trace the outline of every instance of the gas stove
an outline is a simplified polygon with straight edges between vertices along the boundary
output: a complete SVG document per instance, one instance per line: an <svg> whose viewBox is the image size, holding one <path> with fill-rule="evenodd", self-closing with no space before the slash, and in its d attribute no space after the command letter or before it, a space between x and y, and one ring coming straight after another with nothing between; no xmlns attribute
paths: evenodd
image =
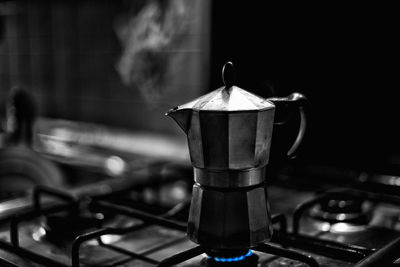
<svg viewBox="0 0 400 267"><path fill-rule="evenodd" d="M399 263L400 239L400 199L396 183L400 177L360 173L350 182L315 186L315 180L288 175L281 175L267 184L267 188L272 215L273 235L270 241L248 249L226 250L207 249L192 242L186 236L192 178L189 169L173 172L168 177L140 175L135 179L120 178L93 183L68 190L44 187L38 187L27 197L14 199L0 204L0 266L74 266L263 266L391 266ZM182 196L172 201L169 197L177 194ZM162 198L171 200L167 203Z"/></svg>

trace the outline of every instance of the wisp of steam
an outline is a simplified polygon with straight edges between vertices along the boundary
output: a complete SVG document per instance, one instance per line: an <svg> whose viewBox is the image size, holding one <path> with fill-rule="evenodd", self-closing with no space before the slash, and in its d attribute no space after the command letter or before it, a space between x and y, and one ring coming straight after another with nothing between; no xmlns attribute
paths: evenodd
<svg viewBox="0 0 400 267"><path fill-rule="evenodd" d="M188 8L185 0L153 1L146 1L136 10L135 14L131 13L125 21L119 24L116 28L117 35L121 43L123 50L120 58L117 63L116 68L124 84L139 90L144 99L148 103L156 103L162 95L168 81L168 68L171 68L172 57L176 56L176 53L171 53L170 49L176 46L181 38L188 30Z"/></svg>

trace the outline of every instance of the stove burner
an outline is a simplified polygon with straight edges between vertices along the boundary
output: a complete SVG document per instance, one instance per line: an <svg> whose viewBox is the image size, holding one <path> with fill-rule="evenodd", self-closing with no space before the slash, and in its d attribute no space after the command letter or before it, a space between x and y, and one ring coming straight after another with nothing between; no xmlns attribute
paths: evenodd
<svg viewBox="0 0 400 267"><path fill-rule="evenodd" d="M373 206L371 202L360 199L348 197L344 197L340 199L338 198L332 198L326 199L321 202L313 207L310 211L310 216L318 220L332 224L343 223L360 226L362 225L366 225L370 222L372 215L372 206Z"/></svg>
<svg viewBox="0 0 400 267"><path fill-rule="evenodd" d="M221 257L209 257L218 262L235 262L240 261L245 259L245 257L251 256L253 254L251 250L249 250L245 255L241 255L241 256L227 258Z"/></svg>
<svg viewBox="0 0 400 267"><path fill-rule="evenodd" d="M221 250L216 251L212 250L207 252L208 258L205 258L202 262L202 267L223 266L257 266L258 260L258 255L253 254L252 250L228 250L227 251Z"/></svg>
<svg viewBox="0 0 400 267"><path fill-rule="evenodd" d="M94 214L96 215L88 214L73 214L66 212L61 212L63 213L49 215L44 217L39 228L32 234L34 239L37 241L43 240L44 238L48 241L55 243L64 243L69 242L76 238L77 236L90 230L100 226L104 218L103 218L102 214Z"/></svg>
<svg viewBox="0 0 400 267"><path fill-rule="evenodd" d="M118 215L114 216L105 216L101 213L80 215L61 213L63 214L48 215L42 220L40 226L36 228L32 235L33 239L39 242L45 240L57 245L65 245L69 244L78 236L92 230L99 229L101 226L115 228L127 228L141 223L141 220L133 219L127 217ZM104 235L100 237L101 242L105 244L111 244L118 241L123 237L120 235ZM97 239L87 242L88 245L98 245Z"/></svg>

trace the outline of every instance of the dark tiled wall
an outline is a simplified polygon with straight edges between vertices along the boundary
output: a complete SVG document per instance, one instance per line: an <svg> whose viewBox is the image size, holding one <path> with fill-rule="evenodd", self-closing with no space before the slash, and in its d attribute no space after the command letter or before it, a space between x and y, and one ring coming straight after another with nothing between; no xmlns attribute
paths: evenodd
<svg viewBox="0 0 400 267"><path fill-rule="evenodd" d="M172 121L164 116L165 111L174 106L190 100L202 94L208 89L209 35L209 1L200 0L190 1L171 0L167 3L177 3L185 14L178 18L185 28L178 33L177 41L157 49L157 55L165 55L166 61L164 69L165 73L163 82L153 89L154 93L149 94L135 83L123 83L117 68L118 62L124 50L124 45L118 35L118 30L145 9L148 4L160 3L155 1L98 1L10 2L1 4L3 33L0 45L0 104L4 114L4 101L8 91L13 86L24 86L32 93L39 107L39 112L42 116L100 123L137 130L174 133L179 131Z"/></svg>

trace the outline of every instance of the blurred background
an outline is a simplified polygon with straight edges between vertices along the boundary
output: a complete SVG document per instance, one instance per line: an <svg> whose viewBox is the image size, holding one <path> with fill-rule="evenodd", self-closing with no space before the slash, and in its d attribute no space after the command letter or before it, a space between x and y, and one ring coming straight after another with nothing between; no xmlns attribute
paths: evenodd
<svg viewBox="0 0 400 267"><path fill-rule="evenodd" d="M199 95L206 90L209 70L210 10L208 1L57 1L50 3L43 1L9 1L2 4L1 81L1 93L3 102L10 88L17 85L27 88L33 95L40 109L40 114L47 117L92 122L127 128L171 133L171 123L162 116L171 107ZM146 113L146 120L141 116Z"/></svg>
<svg viewBox="0 0 400 267"><path fill-rule="evenodd" d="M112 175L124 173L128 167L135 168L146 163L142 156L160 158L189 166L185 136L172 120L163 115L168 109L193 99L221 86L221 67L227 60L235 63L237 86L264 97L285 96L296 90L305 94L310 101L308 127L304 143L294 163L316 169L363 170L392 173L400 172L400 129L397 125L400 105L397 97L399 88L399 20L394 7L379 5L313 5L279 6L258 2L194 0L83 1L7 1L0 3L0 105L3 136L7 136L7 105L11 87L22 87L32 96L38 116L35 122L33 149L58 163L91 166ZM298 116L287 116L287 123L274 129L272 153L274 162L281 167L285 152L293 141L298 125ZM10 146L3 140L3 148Z"/></svg>

